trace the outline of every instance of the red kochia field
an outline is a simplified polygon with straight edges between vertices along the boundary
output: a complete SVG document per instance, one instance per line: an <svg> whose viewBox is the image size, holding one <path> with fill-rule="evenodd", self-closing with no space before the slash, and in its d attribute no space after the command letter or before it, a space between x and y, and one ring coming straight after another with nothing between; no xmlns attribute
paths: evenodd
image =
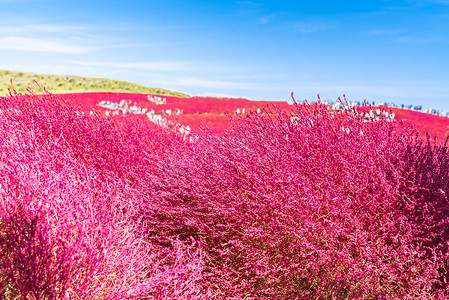
<svg viewBox="0 0 449 300"><path fill-rule="evenodd" d="M447 117L438 116L404 109L392 108L392 110L396 115L399 120L404 120L405 123L412 125L424 136L428 133L431 138L436 137L440 142L444 142L447 136L449 136L449 118Z"/></svg>
<svg viewBox="0 0 449 300"><path fill-rule="evenodd" d="M239 98L192 97L190 98L183 98L163 96L166 100L166 104L156 104L148 100L148 95L144 94L120 93L109 93L99 92L97 93L80 93L64 94L63 97L80 105L86 110L95 109L99 109L96 105L102 101L108 101L118 103L122 100L127 100L130 104L156 111L154 112L159 114L164 110L182 110L182 115L178 115L164 116L168 120L185 125L189 125L194 131L198 131L201 125L205 125L213 132L220 135L228 129L230 124L228 115L235 115L238 108L241 113L244 108L247 114L252 110L261 112L266 110L268 105L272 102L266 101L251 101L247 99ZM291 105L286 102L277 102L276 105L280 108L287 109L291 109Z"/></svg>
<svg viewBox="0 0 449 300"><path fill-rule="evenodd" d="M103 116L101 112L81 114L93 107L80 106L75 102L94 103L100 97L126 97L118 94L78 95L15 95L0 98L0 297L6 299L448 299L449 193L449 158L447 145L425 141L412 129L398 122L366 120L353 111L331 113L326 106L319 104L270 107L262 114L247 114L231 121L227 131L217 134L199 130L192 139L185 139L174 130L160 127L134 115ZM195 122L194 116L212 118L235 108L223 99L221 105L205 99L200 112L179 107L182 103L173 104L173 109L184 109L183 120ZM246 101L235 102L237 107L251 109ZM146 101L135 94L133 101Z"/></svg>
<svg viewBox="0 0 449 300"><path fill-rule="evenodd" d="M136 105L149 110L153 109L157 114L168 109L174 110L178 109L183 111L183 115L175 116L166 116L168 120L190 126L193 130L198 131L201 124L206 125L213 133L220 134L226 131L229 127L230 123L227 115L235 115L238 108L242 113L242 109L245 108L245 112L256 111L264 112L270 104L275 103L277 107L283 110L289 110L293 107L286 102L254 101L241 98L192 97L190 98L182 98L166 96L166 104L162 104L158 105L149 101L147 94L118 93L108 92L96 92L92 93L75 93L60 95L66 99L70 100L74 103L82 106L85 110L98 109L97 104L103 101L107 101L119 103L123 99L128 101L132 105ZM427 132L431 138L437 137L440 142L444 142L449 133L449 118L398 108L386 108L386 110L394 112L398 122L403 121L408 125L413 125L420 134L425 138Z"/></svg>

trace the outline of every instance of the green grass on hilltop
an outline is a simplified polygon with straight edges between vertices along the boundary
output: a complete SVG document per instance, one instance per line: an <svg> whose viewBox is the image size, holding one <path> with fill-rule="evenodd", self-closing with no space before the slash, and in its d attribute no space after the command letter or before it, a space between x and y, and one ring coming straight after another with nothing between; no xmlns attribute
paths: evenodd
<svg viewBox="0 0 449 300"><path fill-rule="evenodd" d="M101 78L94 78L69 75L61 75L39 74L19 72L4 70L0 70L0 95L7 95L8 91L11 87L11 78L15 90L22 93L26 92L26 88L29 87L37 93L42 93L41 89L36 85L35 80L48 91L54 93L83 92L97 92L104 91L117 92L144 93L160 95L183 97L190 97L189 95L164 89L148 87L133 83L124 81Z"/></svg>

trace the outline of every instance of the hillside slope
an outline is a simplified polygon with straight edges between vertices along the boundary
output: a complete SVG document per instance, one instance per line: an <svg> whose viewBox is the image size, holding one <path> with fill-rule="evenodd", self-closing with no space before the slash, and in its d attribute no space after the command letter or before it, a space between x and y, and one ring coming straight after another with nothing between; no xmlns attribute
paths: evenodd
<svg viewBox="0 0 449 300"><path fill-rule="evenodd" d="M133 83L124 81L101 78L94 78L69 75L60 75L40 74L19 72L4 70L0 70L0 95L6 95L11 85L10 81L12 80L15 90L22 93L26 92L28 86L38 93L40 92L40 88L36 85L35 80L49 91L54 93L71 92L95 92L102 91L119 92L142 93L181 97L189 97L189 95L182 93L158 88L148 87Z"/></svg>

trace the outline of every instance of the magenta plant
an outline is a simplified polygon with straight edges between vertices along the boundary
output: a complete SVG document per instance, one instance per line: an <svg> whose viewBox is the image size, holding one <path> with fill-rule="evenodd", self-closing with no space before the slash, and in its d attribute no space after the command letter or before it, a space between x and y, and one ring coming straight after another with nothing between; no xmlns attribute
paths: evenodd
<svg viewBox="0 0 449 300"><path fill-rule="evenodd" d="M160 163L160 177L153 182L155 196L148 210L148 218L152 223L151 231L153 240L176 236L184 240L194 239L202 242L211 259L207 269L212 275L205 284L213 286L221 297L288 299L340 299L349 298L372 299L416 299L448 296L446 280L448 203L446 198L448 171L447 148L419 142L412 130L394 123L370 121L366 122L355 112L330 113L323 104L312 105L298 105L295 112L275 111L266 116L252 114L245 119L246 124L236 126L224 136L203 135L192 149L175 151Z"/></svg>
<svg viewBox="0 0 449 300"><path fill-rule="evenodd" d="M164 247L150 244L142 238L142 231L137 221L139 203L144 201L144 192L139 190L140 178L148 173L157 157L169 147L182 143L182 138L173 133L161 130L154 125L130 119L113 120L98 116L81 115L81 110L50 94L44 96L15 94L0 99L0 294L3 299L134 299L157 292L163 294L175 290L174 286L183 287L183 291L175 291L179 298L198 293L199 286L195 284L195 276L202 267L201 249L190 250L175 240L173 253ZM172 285L166 278L181 278L188 281Z"/></svg>
<svg viewBox="0 0 449 300"><path fill-rule="evenodd" d="M332 113L323 105L296 105L292 112L273 108L264 115L251 113L235 121L233 127L223 136L215 136L206 131L187 142L175 132L130 116L110 118L88 112L60 97L49 94L14 95L0 98L0 297L7 299L370 299L448 299L448 181L449 163L447 146L419 139L413 130L400 124L373 120L367 122L355 111Z"/></svg>

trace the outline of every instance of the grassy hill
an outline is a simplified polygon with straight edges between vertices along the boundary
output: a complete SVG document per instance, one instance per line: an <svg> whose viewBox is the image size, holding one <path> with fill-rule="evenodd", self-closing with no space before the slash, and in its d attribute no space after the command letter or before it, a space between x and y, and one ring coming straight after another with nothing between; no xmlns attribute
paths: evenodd
<svg viewBox="0 0 449 300"><path fill-rule="evenodd" d="M6 95L11 85L10 80L12 79L15 90L22 93L26 92L27 86L31 87L35 92L40 93L40 88L35 84L34 79L38 82L40 86L44 87L49 91L54 93L63 92L88 92L109 91L118 92L141 93L145 93L170 96L183 97L189 97L189 95L164 89L148 87L133 83L124 81L101 78L94 78L69 75L60 75L40 74L19 72L4 70L0 70L0 95Z"/></svg>

